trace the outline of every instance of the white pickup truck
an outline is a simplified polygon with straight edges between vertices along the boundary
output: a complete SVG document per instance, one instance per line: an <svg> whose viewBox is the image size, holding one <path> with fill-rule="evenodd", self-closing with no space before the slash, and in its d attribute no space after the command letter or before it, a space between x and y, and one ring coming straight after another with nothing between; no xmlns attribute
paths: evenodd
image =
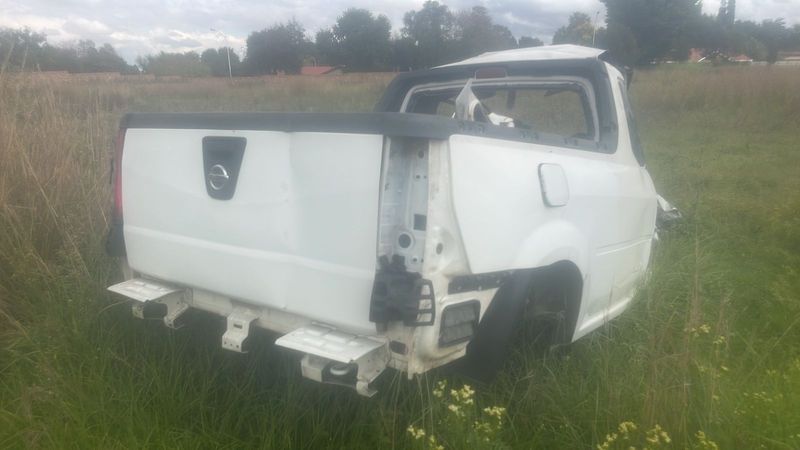
<svg viewBox="0 0 800 450"><path fill-rule="evenodd" d="M626 310L647 270L660 202L646 168L627 100L625 76L603 59L602 50L566 45L488 53L450 65L397 75L372 113L224 113L128 114L123 118L116 144L114 171L114 223L108 238L108 251L122 260L126 280L108 289L131 299L135 316L156 316L175 328L186 310L194 308L227 317L227 331L221 336L222 348L242 352L253 325L279 333L275 344L301 353L302 375L317 381L349 385L365 396L375 393L370 383L389 366L411 377L464 356L482 368L497 367L516 325L535 318L550 318L554 343L570 343Z"/></svg>

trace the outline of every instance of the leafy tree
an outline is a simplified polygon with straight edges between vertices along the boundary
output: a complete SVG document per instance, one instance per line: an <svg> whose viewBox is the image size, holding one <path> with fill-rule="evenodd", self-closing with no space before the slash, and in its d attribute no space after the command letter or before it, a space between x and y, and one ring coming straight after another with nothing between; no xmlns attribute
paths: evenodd
<svg viewBox="0 0 800 450"><path fill-rule="evenodd" d="M456 52L459 58L474 56L489 51L502 50L517 47L517 43L510 31L504 26L494 24L486 8L482 6L475 6L471 10L459 12L456 17L454 36L457 41Z"/></svg>
<svg viewBox="0 0 800 450"><path fill-rule="evenodd" d="M792 31L790 39L790 45L791 47L796 49L800 49L800 24L795 24L792 29Z"/></svg>
<svg viewBox="0 0 800 450"><path fill-rule="evenodd" d="M135 67L127 64L124 59L119 56L113 46L107 43L98 48L92 40L81 40L71 47L56 47L47 43L45 34L32 32L28 29L0 29L0 64L6 63L8 68L12 70L40 70L44 71L61 70L72 72L136 72Z"/></svg>
<svg viewBox="0 0 800 450"><path fill-rule="evenodd" d="M402 36L408 40L413 45L412 60L410 65L416 68L430 67L447 62L451 59L449 53L453 40L453 30L455 18L447 6L431 0L425 2L419 11L410 11L404 14Z"/></svg>
<svg viewBox="0 0 800 450"><path fill-rule="evenodd" d="M211 75L216 77L229 76L229 73L236 75L240 74L241 64L239 57L232 48L226 47L222 47L218 49L207 49L202 53L200 58L202 63L209 67ZM228 54L230 54L230 73L228 63Z"/></svg>
<svg viewBox="0 0 800 450"><path fill-rule="evenodd" d="M543 46L544 42L541 39L528 36L521 36L518 41L518 47L521 48L534 47Z"/></svg>
<svg viewBox="0 0 800 450"><path fill-rule="evenodd" d="M734 26L726 30L727 34L719 37L718 40L730 46L734 52L746 54L755 60L762 61L766 61L769 52L766 46L760 39L761 34L760 25L751 21L739 21L734 24Z"/></svg>
<svg viewBox="0 0 800 450"><path fill-rule="evenodd" d="M401 71L412 70L416 67L417 61L418 50L416 45L416 41L409 37L399 37L391 41L392 48L390 61L391 61L391 69Z"/></svg>
<svg viewBox="0 0 800 450"><path fill-rule="evenodd" d="M76 72L124 72L128 71L128 66L124 59L119 56L114 48L109 43L103 44L100 48L96 48L95 43L90 40L81 40L76 45L74 54L77 56L77 66L72 69Z"/></svg>
<svg viewBox="0 0 800 450"><path fill-rule="evenodd" d="M766 47L767 53L766 59L769 63L773 63L777 60L779 51L787 47L790 39L790 35L789 31L785 26L784 20L779 18L774 20L770 19L764 20L754 31L754 36Z"/></svg>
<svg viewBox="0 0 800 450"><path fill-rule="evenodd" d="M719 22L727 26L733 26L735 19L735 0L728 0L721 2L717 18Z"/></svg>
<svg viewBox="0 0 800 450"><path fill-rule="evenodd" d="M11 69L18 70L36 68L40 62L42 50L46 45L46 38L44 34L34 32L29 29L16 29L4 28L0 30L0 65L5 64Z"/></svg>
<svg viewBox="0 0 800 450"><path fill-rule="evenodd" d="M71 73L82 72L81 62L74 47L57 47L45 44L41 49L38 59L37 68L43 71L67 71ZM134 71L138 73L134 66L126 65L125 72L130 72Z"/></svg>
<svg viewBox="0 0 800 450"><path fill-rule="evenodd" d="M740 39L734 39L734 34L731 29L727 27L715 17L708 15L703 15L697 19L692 26L691 33L692 46L698 48L724 51L728 51L732 48L740 46L739 42L733 42Z"/></svg>
<svg viewBox="0 0 800 450"><path fill-rule="evenodd" d="M625 26L621 24L610 24L601 36L600 43L603 47L607 48L613 62L620 65L632 67L640 60L640 52L635 35Z"/></svg>
<svg viewBox="0 0 800 450"><path fill-rule="evenodd" d="M137 62L145 72L159 76L204 76L210 74L210 69L206 65L202 63L200 57L196 52L176 53L171 53L161 52L156 55L149 55L137 58Z"/></svg>
<svg viewBox="0 0 800 450"><path fill-rule="evenodd" d="M800 50L800 23L794 25L792 29L789 32L789 36L787 40L787 49Z"/></svg>
<svg viewBox="0 0 800 450"><path fill-rule="evenodd" d="M336 65L342 63L341 47L338 42L331 29L325 29L317 32L315 39L315 49L319 64L328 65Z"/></svg>
<svg viewBox="0 0 800 450"><path fill-rule="evenodd" d="M759 61L764 61L768 59L769 55L769 49L760 41L756 38L752 36L748 36L744 42L742 47L741 52L745 54L754 60Z"/></svg>
<svg viewBox="0 0 800 450"><path fill-rule="evenodd" d="M620 36L630 34L635 41L638 49L637 63L644 63L669 57L685 57L688 53L688 42L678 39L688 34L692 25L701 14L699 0L600 0L606 5L608 28L618 27L616 33Z"/></svg>
<svg viewBox="0 0 800 450"><path fill-rule="evenodd" d="M105 43L97 50L96 60L94 63L95 67L101 71L114 72L116 71L123 72L127 71L128 65L122 57L118 55L114 47L107 43Z"/></svg>
<svg viewBox="0 0 800 450"><path fill-rule="evenodd" d="M502 25L497 24L493 24L491 29L492 33L492 42L494 49L501 50L514 48L518 47L518 43L516 39L508 28Z"/></svg>
<svg viewBox="0 0 800 450"><path fill-rule="evenodd" d="M299 73L302 65L302 53L307 47L304 28L294 19L286 23L281 23L264 30L252 32L247 39L247 57L245 63L250 73L259 74L275 74L281 71L288 73Z"/></svg>
<svg viewBox="0 0 800 450"><path fill-rule="evenodd" d="M772 57L777 59L777 53L780 49L788 47L784 39L786 32L781 25L776 26L771 20L760 24L750 21L740 21L730 25L720 20L719 16L704 15L693 24L690 36L692 46L706 50L707 56L717 53L730 55L737 54L745 54L755 60L764 61ZM774 27L772 37L769 31L770 27Z"/></svg>
<svg viewBox="0 0 800 450"><path fill-rule="evenodd" d="M386 16L382 15L373 16L369 10L354 8L349 8L341 15L332 29L332 33L341 53L341 60L348 71L373 71L388 68L388 58L391 50L390 37L391 24Z"/></svg>
<svg viewBox="0 0 800 450"><path fill-rule="evenodd" d="M570 15L568 24L559 28L554 35L552 44L574 44L588 46L592 46L595 29L594 25L590 16L581 12L575 12Z"/></svg>

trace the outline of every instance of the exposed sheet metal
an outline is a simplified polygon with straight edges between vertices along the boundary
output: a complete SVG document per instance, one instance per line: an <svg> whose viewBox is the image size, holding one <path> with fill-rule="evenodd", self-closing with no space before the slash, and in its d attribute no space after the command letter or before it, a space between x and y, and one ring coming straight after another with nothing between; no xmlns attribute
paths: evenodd
<svg viewBox="0 0 800 450"><path fill-rule="evenodd" d="M275 343L279 346L343 363L350 363L355 362L372 351L386 345L384 340L344 333L328 326L317 324L312 324L293 331L277 339Z"/></svg>
<svg viewBox="0 0 800 450"><path fill-rule="evenodd" d="M155 282L150 280L139 278L135 278L111 286L106 289L110 291L139 302L145 302L158 300L170 294L181 291L182 289Z"/></svg>

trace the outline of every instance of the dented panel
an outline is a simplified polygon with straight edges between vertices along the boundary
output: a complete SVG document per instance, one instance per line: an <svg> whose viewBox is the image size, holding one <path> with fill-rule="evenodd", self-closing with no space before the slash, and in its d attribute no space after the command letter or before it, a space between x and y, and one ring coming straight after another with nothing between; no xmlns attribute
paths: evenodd
<svg viewBox="0 0 800 450"><path fill-rule="evenodd" d="M383 136L370 135L252 131L128 129L122 165L125 241L130 268L151 277L219 293L257 305L267 306L366 333L376 332L368 317L369 300L376 267L378 200ZM210 197L207 189L203 155L203 139L210 136L246 138L235 194L228 201Z"/></svg>

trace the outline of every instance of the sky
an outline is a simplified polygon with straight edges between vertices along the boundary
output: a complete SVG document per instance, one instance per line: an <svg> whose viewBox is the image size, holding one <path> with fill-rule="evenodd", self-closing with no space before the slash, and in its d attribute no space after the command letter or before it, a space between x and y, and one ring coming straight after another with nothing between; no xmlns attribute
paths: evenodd
<svg viewBox="0 0 800 450"><path fill-rule="evenodd" d="M133 62L137 56L162 51L172 52L201 51L206 48L228 45L242 55L248 33L294 18L305 27L311 39L318 30L330 27L341 12L350 7L364 8L388 16L396 34L401 29L404 12L420 9L424 0L124 0L0 0L0 27L27 28L46 34L49 42L56 44L67 44L82 39L92 39L96 44L111 43L128 62ZM467 9L478 4L485 5L496 22L509 27L515 36L535 36L550 44L554 31L565 23L573 11L584 12L604 23L605 11L599 0L440 0L453 10ZM736 19L759 21L770 18L784 18L788 25L800 23L800 0L737 0ZM709 14L716 14L720 0L704 0L703 11Z"/></svg>

